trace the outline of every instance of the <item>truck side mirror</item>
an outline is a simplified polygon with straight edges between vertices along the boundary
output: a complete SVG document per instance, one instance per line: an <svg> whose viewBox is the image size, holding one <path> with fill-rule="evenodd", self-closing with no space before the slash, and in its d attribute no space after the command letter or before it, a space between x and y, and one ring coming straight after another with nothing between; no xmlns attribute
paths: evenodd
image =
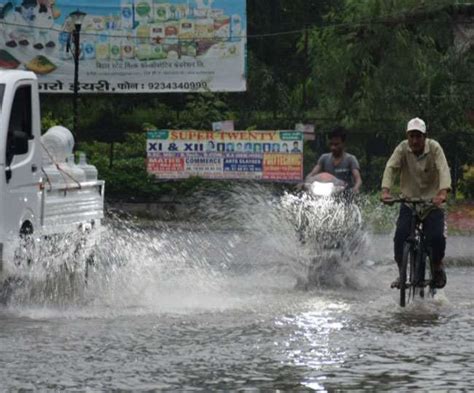
<svg viewBox="0 0 474 393"><path fill-rule="evenodd" d="M7 167L5 170L6 179L6 183L10 183L9 182L12 176L12 171L10 167Z"/></svg>

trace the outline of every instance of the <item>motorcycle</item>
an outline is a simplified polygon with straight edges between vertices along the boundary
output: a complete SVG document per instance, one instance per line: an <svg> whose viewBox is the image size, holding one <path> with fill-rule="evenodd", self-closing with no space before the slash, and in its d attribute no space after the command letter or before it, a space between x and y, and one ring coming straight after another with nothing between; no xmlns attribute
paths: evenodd
<svg viewBox="0 0 474 393"><path fill-rule="evenodd" d="M353 193L347 187L345 182L328 173L321 173L305 181L301 194L286 194L282 202L289 219L296 231L300 242L307 250L310 256L309 260L307 278L297 285L304 287L329 286L340 284L346 270L351 261L363 242L364 235L362 215L360 209L355 202Z"/></svg>

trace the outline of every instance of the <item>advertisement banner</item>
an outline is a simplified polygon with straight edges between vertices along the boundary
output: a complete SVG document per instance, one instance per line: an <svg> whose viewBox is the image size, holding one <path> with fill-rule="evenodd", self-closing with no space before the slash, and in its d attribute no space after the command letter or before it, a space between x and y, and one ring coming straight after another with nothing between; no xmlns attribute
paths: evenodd
<svg viewBox="0 0 474 393"><path fill-rule="evenodd" d="M263 180L279 182L300 182L303 177L303 133L296 131L206 131L184 130L155 130L147 132L147 171L158 179L180 179L192 176L198 176L209 179L244 179Z"/></svg>
<svg viewBox="0 0 474 393"><path fill-rule="evenodd" d="M39 76L40 91L51 93L65 93L73 91L74 71L73 16L78 14L85 15L80 29L79 86L80 93L190 92L197 91L246 91L245 53L246 41L246 0L105 0L100 2L89 0L74 1L70 0L0 0L0 68L25 69L35 72Z"/></svg>

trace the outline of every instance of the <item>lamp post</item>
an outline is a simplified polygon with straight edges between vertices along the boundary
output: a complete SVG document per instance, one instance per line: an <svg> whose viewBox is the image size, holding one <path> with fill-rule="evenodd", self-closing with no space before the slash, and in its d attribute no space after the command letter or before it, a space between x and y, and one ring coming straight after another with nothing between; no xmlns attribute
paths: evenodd
<svg viewBox="0 0 474 393"><path fill-rule="evenodd" d="M78 79L79 71L80 45L80 33L83 20L86 14L78 9L68 15L74 27L71 33L72 37L73 48L72 55L74 62L74 72L73 95L73 134L77 141L77 129L78 107L78 97L79 83Z"/></svg>

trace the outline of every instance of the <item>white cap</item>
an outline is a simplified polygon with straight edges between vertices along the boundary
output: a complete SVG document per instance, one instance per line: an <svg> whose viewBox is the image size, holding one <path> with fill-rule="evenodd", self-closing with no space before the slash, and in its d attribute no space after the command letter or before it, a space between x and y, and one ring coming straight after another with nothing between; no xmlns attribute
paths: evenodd
<svg viewBox="0 0 474 393"><path fill-rule="evenodd" d="M426 127L425 122L421 119L417 117L412 119L408 122L406 132L413 131L419 131L424 134L426 133Z"/></svg>

